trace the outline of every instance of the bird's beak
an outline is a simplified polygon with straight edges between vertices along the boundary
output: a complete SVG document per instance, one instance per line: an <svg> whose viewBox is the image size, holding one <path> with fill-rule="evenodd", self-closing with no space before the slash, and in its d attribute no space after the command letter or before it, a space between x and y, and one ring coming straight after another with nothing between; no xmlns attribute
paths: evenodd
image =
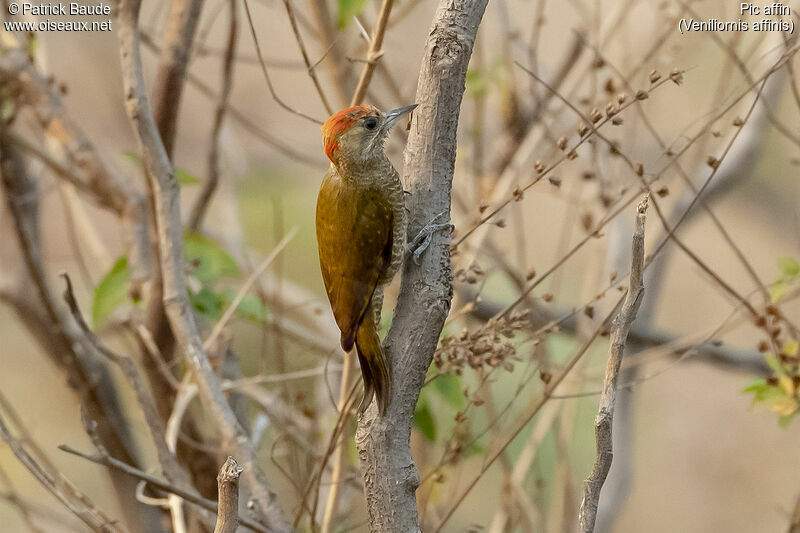
<svg viewBox="0 0 800 533"><path fill-rule="evenodd" d="M384 129L387 130L400 118L405 115L409 113L419 105L417 104L407 106L403 107L386 112L385 115Z"/></svg>

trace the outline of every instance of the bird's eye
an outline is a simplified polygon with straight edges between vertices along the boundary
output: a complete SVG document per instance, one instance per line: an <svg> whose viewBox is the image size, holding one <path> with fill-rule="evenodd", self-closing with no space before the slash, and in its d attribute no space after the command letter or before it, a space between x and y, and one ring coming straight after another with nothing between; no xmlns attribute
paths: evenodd
<svg viewBox="0 0 800 533"><path fill-rule="evenodd" d="M376 117L367 117L365 120L364 124L367 130L373 130L377 129L378 121Z"/></svg>

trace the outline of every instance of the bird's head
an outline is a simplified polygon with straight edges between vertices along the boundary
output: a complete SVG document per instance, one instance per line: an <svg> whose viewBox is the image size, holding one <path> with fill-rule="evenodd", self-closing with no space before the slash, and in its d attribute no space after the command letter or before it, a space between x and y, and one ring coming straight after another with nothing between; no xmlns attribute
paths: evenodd
<svg viewBox="0 0 800 533"><path fill-rule="evenodd" d="M384 142L391 127L398 119L418 106L415 104L386 112L382 112L372 105L358 105L344 109L332 115L322 126L322 132L324 149L327 156L335 165L340 160L355 161L363 161L382 154Z"/></svg>

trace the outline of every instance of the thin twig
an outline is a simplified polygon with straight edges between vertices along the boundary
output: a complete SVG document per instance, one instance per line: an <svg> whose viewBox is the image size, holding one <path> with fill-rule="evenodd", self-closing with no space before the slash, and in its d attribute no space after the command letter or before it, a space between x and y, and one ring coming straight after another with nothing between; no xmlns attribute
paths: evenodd
<svg viewBox="0 0 800 533"><path fill-rule="evenodd" d="M339 492L348 448L345 446L344 431L342 431L336 440L331 478L321 529L321 533L329 533L333 525L337 509ZM337 410L340 418L347 419L349 390L355 368L353 353L344 356Z"/></svg>
<svg viewBox="0 0 800 533"><path fill-rule="evenodd" d="M165 429L150 391L145 386L132 360L125 355L116 353L107 347L87 325L75 299L71 280L68 274L62 273L66 286L63 297L68 306L73 317L80 328L89 341L96 349L119 367L125 376L129 384L133 389L138 402L143 412L152 441L156 449L158 460L164 474L170 482L189 490L192 486L188 473L183 469L172 452L166 447ZM173 524L178 531L185 530L182 502L176 498L170 498L170 506Z"/></svg>
<svg viewBox="0 0 800 533"><path fill-rule="evenodd" d="M374 72L377 62L383 55L382 46L393 4L393 0L384 0L379 15L366 57L366 62L362 70L359 81L350 103L353 106L361 103L365 96Z"/></svg>
<svg viewBox="0 0 800 533"><path fill-rule="evenodd" d="M179 496L186 501L208 511L217 513L217 502L202 497L190 492L185 491L169 483L150 475L145 472L107 455L90 455L79 451L67 445L62 444L57 447L62 451L77 456L94 463L116 470L150 485L167 493L171 493ZM239 517L241 525L259 533L272 533L272 530L247 517Z"/></svg>
<svg viewBox="0 0 800 533"><path fill-rule="evenodd" d="M333 110L328 101L317 77L314 67L311 63L301 34L298 27L294 10L289 0L283 0L290 22L294 34L309 75L319 95L323 105L328 114L333 114Z"/></svg>
<svg viewBox="0 0 800 533"><path fill-rule="evenodd" d="M236 0L230 0L230 10L228 36L222 68L222 87L219 94L213 122L208 159L207 178L190 214L188 227L193 231L197 231L201 228L203 219L219 181L220 171L219 158L221 141L220 137L233 85L233 78L234 58L236 49L238 30L237 7Z"/></svg>
<svg viewBox="0 0 800 533"><path fill-rule="evenodd" d="M42 529L37 525L30 507L22 498L16 490L13 482L10 477L2 467L0 467L0 480L9 490L5 493L0 493L0 499L4 499L19 511L20 517L27 527L32 533L44 533Z"/></svg>
<svg viewBox="0 0 800 533"><path fill-rule="evenodd" d="M316 167L320 165L320 160L308 156L300 151L295 149L267 131L251 118L252 112L245 112L234 106L229 102L227 108L231 117L245 129L266 145L296 161ZM188 72L187 81L203 95L211 100L218 101L220 95L198 76ZM155 53L160 53L161 48L156 44L150 36L143 32L141 36L142 42L148 49Z"/></svg>
<svg viewBox="0 0 800 533"><path fill-rule="evenodd" d="M204 349L207 350L213 345L216 339L230 320L244 297L258 278L272 263L291 240L297 232L297 227L293 227L275 247L272 251L249 276L227 308L220 319L215 325L211 332L203 344Z"/></svg>
<svg viewBox="0 0 800 533"><path fill-rule="evenodd" d="M323 122L293 108L284 102L277 94L272 83L257 37L254 24L249 6L248 1L244 0L245 10L250 30L259 59L260 66L273 100L284 109L289 112L317 124L321 125Z"/></svg>
<svg viewBox="0 0 800 533"><path fill-rule="evenodd" d="M95 531L111 533L125 533L126 529L116 521L110 518L89 499L58 473L50 471L38 463L34 458L30 456L19 441L12 436L1 414L0 417L0 437L8 445L12 452L36 479L68 509Z"/></svg>
<svg viewBox="0 0 800 533"><path fill-rule="evenodd" d="M579 516L580 530L584 533L593 533L601 489L610 469L613 455L612 448L612 427L618 376L621 364L628 333L635 318L644 293L643 276L644 254L644 238L647 204L647 196L643 201L638 205L636 223L633 238L630 286L621 310L613 322L610 335L609 355L598 412L595 421L597 455L592 472L584 483L584 494Z"/></svg>

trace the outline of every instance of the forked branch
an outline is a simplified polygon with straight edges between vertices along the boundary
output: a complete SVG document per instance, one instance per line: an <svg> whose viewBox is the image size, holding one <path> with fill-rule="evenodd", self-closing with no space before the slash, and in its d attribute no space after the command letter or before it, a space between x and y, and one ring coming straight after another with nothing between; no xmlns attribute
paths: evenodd
<svg viewBox="0 0 800 533"><path fill-rule="evenodd" d="M584 482L584 493L579 516L579 530L583 533L592 533L594 530L600 493L611 466L613 456L612 437L612 427L618 377L628 333L641 303L644 292L643 278L644 254L644 238L647 204L647 196L638 206L632 246L632 259L629 289L621 309L611 327L609 355L598 412L595 421L595 428L597 452L593 470Z"/></svg>

